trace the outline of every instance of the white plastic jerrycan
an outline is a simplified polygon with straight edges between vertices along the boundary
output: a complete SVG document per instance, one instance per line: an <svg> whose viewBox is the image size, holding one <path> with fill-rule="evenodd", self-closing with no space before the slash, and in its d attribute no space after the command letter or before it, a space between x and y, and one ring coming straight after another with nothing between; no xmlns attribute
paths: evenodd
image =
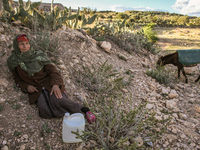
<svg viewBox="0 0 200 150"><path fill-rule="evenodd" d="M65 115L63 119L62 134L62 138L65 143L73 143L82 142L82 140L80 139L76 139L76 135L70 132L72 131L77 132L77 128L78 130L80 134L80 135L84 133L82 131L86 130L85 129L85 122L84 115L80 113L75 113L71 115L69 113L65 113Z"/></svg>

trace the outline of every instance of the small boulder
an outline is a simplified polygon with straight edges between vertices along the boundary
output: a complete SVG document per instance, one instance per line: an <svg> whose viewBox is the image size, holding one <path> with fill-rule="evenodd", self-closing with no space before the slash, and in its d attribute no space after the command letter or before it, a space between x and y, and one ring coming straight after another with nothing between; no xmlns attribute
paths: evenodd
<svg viewBox="0 0 200 150"><path fill-rule="evenodd" d="M111 45L109 42L103 41L100 46L105 49L106 52L111 53L111 51L110 51L112 46Z"/></svg>
<svg viewBox="0 0 200 150"><path fill-rule="evenodd" d="M11 23L13 24L11 25L16 26L21 26L21 20L18 20Z"/></svg>

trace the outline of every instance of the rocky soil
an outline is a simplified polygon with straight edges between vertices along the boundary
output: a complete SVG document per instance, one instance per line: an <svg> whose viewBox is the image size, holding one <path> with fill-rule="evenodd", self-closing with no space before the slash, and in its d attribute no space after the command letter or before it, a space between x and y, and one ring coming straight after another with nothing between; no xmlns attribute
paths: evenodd
<svg viewBox="0 0 200 150"><path fill-rule="evenodd" d="M79 69L84 65L90 67L93 65L97 66L103 63L107 60L107 64L112 64L114 68L126 76L125 72L129 70L134 76L130 85L122 89L123 94L129 96L132 92L132 98L136 107L142 101L150 101L146 106L147 110L156 112L156 119L160 120L164 118L172 117L173 118L167 129L167 133L164 134L162 139L152 144L151 149L163 149L184 150L195 150L200 149L200 98L199 83L193 83L198 76L199 72L198 67L186 68L186 72L190 73L189 77L189 84L184 83L184 76L170 87L160 84L150 77L145 74L146 70L155 67L155 63L159 56L149 54L145 55L137 54L131 55L116 45L111 41L100 43L76 30L68 29L63 28L56 31L51 34L60 38L60 46L53 55L49 55L61 73L65 82L66 90L70 98L81 103L84 97L90 103L93 99L89 91L77 83L74 78L73 69ZM62 118L58 119L43 119L38 116L38 111L35 105L29 105L27 95L19 90L15 85L11 73L8 69L6 62L12 51L12 43L13 33L5 31L3 27L0 27L0 73L0 148L3 150L23 150L27 149L34 150L54 149L65 150L85 150L94 148L97 143L91 139L89 143L67 144L62 142ZM15 27L16 34L21 32L19 27ZM168 68L177 71L176 67L169 65ZM28 33L30 29L24 28L23 32ZM119 56L123 56L127 61L120 59ZM91 125L86 123L86 129ZM165 112L161 111L163 108L168 111Z"/></svg>

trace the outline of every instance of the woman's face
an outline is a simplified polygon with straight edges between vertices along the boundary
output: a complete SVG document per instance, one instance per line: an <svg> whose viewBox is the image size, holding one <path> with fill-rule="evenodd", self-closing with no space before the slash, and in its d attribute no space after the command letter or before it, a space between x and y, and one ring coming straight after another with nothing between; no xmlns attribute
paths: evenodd
<svg viewBox="0 0 200 150"><path fill-rule="evenodd" d="M19 42L18 46L19 46L20 51L23 53L29 50L30 49L30 45L28 41L21 41L23 42Z"/></svg>

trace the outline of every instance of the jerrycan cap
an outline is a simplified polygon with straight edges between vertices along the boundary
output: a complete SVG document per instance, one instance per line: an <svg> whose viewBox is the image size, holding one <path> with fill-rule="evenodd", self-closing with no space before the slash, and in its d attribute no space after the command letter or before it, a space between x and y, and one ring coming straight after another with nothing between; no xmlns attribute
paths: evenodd
<svg viewBox="0 0 200 150"><path fill-rule="evenodd" d="M70 113L65 113L65 116L68 117L70 116Z"/></svg>

